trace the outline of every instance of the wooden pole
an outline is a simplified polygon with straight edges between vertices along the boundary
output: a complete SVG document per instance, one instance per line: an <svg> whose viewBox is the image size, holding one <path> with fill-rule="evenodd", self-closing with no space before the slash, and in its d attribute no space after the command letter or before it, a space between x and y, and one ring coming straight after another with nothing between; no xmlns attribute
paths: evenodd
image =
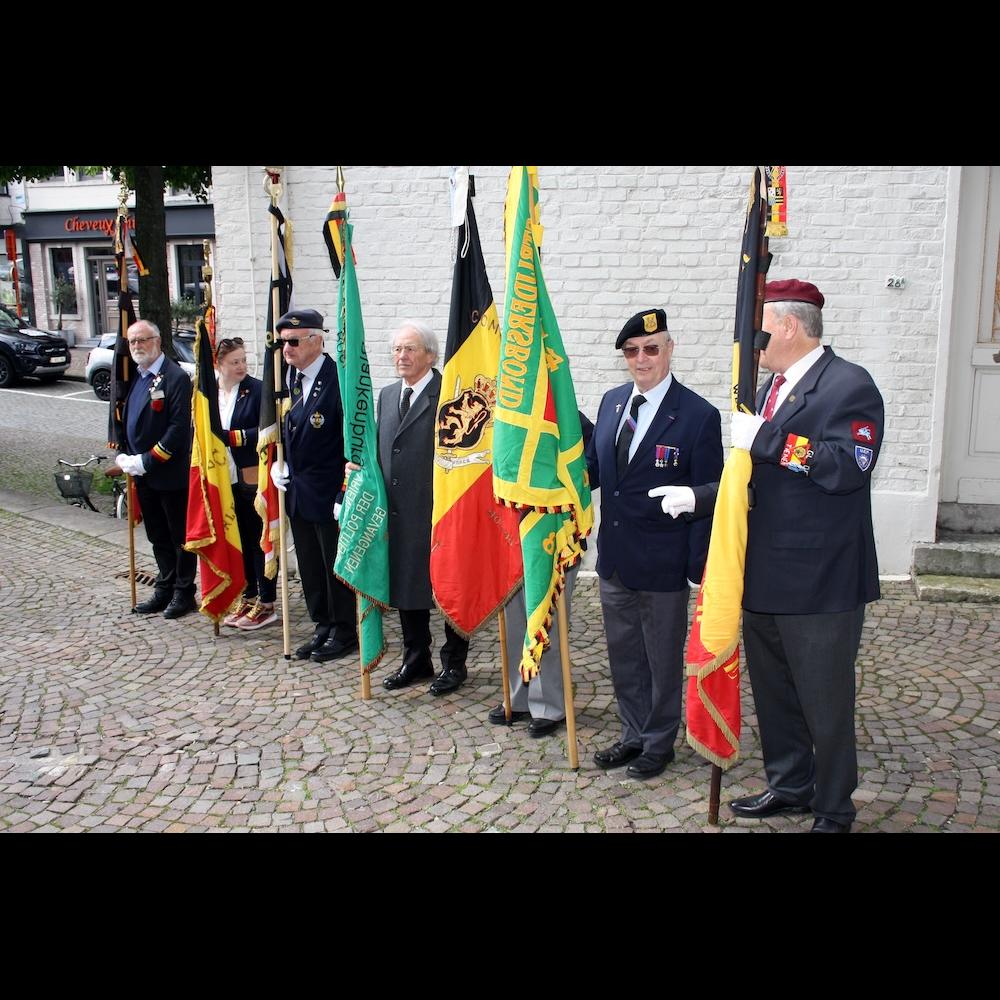
<svg viewBox="0 0 1000 1000"><path fill-rule="evenodd" d="M509 660L506 632L506 620L505 609L501 608L498 615L501 661L501 670L503 701L505 716L508 725L512 725L512 708L510 691Z"/></svg>
<svg viewBox="0 0 1000 1000"><path fill-rule="evenodd" d="M568 618L564 591L560 591L557 603L558 627L560 640L561 666L563 678L568 747L568 756L571 768L575 770L579 770L579 763L576 737L575 718L570 662L569 643Z"/></svg>
<svg viewBox="0 0 1000 1000"><path fill-rule="evenodd" d="M713 764L712 767L710 783L710 795L708 821L710 825L714 826L718 825L721 785L722 770L720 766Z"/></svg>
<svg viewBox="0 0 1000 1000"><path fill-rule="evenodd" d="M131 476L126 473L126 500L129 548L129 576L132 611L134 612L137 605L135 556L135 540L134 531L135 527L134 508L136 496L133 489Z"/></svg>
<svg viewBox="0 0 1000 1000"><path fill-rule="evenodd" d="M362 646L361 642L362 634L361 600L360 595L355 595L356 606L357 628L359 648L359 666L361 678L361 696L363 701L371 700L371 687L370 674L365 671Z"/></svg>

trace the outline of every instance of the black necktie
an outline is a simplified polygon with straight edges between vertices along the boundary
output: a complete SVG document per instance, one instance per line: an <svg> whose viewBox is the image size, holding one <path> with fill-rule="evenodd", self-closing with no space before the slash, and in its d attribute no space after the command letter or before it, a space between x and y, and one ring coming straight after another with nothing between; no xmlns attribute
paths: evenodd
<svg viewBox="0 0 1000 1000"><path fill-rule="evenodd" d="M647 401L642 394L633 397L629 415L620 433L617 444L617 471L619 481L623 478L629 462L629 451L635 432L639 407Z"/></svg>
<svg viewBox="0 0 1000 1000"><path fill-rule="evenodd" d="M412 387L406 386L403 390L400 406L400 419L403 420L408 412L410 407L413 391Z"/></svg>
<svg viewBox="0 0 1000 1000"><path fill-rule="evenodd" d="M292 391L292 398L293 404L298 401L301 396L303 379L303 373L301 370L297 370L293 384Z"/></svg>

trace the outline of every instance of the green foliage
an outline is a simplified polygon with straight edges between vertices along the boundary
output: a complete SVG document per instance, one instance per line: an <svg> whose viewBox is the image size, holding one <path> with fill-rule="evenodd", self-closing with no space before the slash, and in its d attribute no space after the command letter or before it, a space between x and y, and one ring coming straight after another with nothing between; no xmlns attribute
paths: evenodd
<svg viewBox="0 0 1000 1000"><path fill-rule="evenodd" d="M171 316L174 332L178 329L181 323L193 324L203 311L191 296L185 296L179 299L172 300L170 304Z"/></svg>
<svg viewBox="0 0 1000 1000"><path fill-rule="evenodd" d="M74 283L66 280L61 277L57 277L54 286L51 291L52 303L59 311L67 310L76 305L76 289Z"/></svg>
<svg viewBox="0 0 1000 1000"><path fill-rule="evenodd" d="M164 182L177 190L188 190L200 201L204 202L208 201L208 191L211 184L211 169L210 165L194 166L178 166L164 166ZM0 166L0 184L12 181L43 179L63 170L63 165L53 166ZM117 179L121 171L125 171L127 182L131 189L135 188L135 166L101 165L83 167L86 174L95 175L106 169Z"/></svg>

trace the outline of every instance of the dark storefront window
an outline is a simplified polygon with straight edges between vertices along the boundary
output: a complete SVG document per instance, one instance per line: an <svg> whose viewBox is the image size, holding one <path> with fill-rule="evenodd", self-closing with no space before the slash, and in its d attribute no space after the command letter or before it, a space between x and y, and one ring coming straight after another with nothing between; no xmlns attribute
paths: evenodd
<svg viewBox="0 0 1000 1000"><path fill-rule="evenodd" d="M52 285L53 290L59 280L72 286L72 298L67 294L67 299L62 306L62 312L66 314L76 314L78 310L72 248L51 248L50 253L51 263Z"/></svg>
<svg viewBox="0 0 1000 1000"><path fill-rule="evenodd" d="M204 294L202 278L202 268L204 264L204 258L201 243L193 245L177 245L177 268L179 297L192 298L197 305L202 305L204 301Z"/></svg>

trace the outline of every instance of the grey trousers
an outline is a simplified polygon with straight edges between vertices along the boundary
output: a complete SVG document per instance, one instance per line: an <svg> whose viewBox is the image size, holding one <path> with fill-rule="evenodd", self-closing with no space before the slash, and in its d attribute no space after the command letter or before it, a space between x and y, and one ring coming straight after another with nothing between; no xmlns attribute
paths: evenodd
<svg viewBox="0 0 1000 1000"><path fill-rule="evenodd" d="M865 606L841 613L798 615L769 615L743 611L744 643L759 727L768 787L783 799L811 806L814 815L848 825L857 815L850 797L858 781L855 727L855 662L860 642Z"/></svg>
<svg viewBox="0 0 1000 1000"><path fill-rule="evenodd" d="M608 580L600 579L600 592L612 678L622 725L621 743L629 747L641 747L645 755L664 757L671 751L679 728L683 682L683 654L688 622L688 588L674 592L635 591L625 587L616 573Z"/></svg>
<svg viewBox="0 0 1000 1000"><path fill-rule="evenodd" d="M565 718L565 707L558 622L558 613L554 614L550 634L550 646L543 654L538 675L526 686L522 680L517 665L523 644L526 626L526 616L524 592L522 587L505 607L507 644L510 661L512 711L529 711L533 719L561 720ZM564 592L568 621L572 620L571 601L577 575L580 567L579 563L567 572Z"/></svg>

